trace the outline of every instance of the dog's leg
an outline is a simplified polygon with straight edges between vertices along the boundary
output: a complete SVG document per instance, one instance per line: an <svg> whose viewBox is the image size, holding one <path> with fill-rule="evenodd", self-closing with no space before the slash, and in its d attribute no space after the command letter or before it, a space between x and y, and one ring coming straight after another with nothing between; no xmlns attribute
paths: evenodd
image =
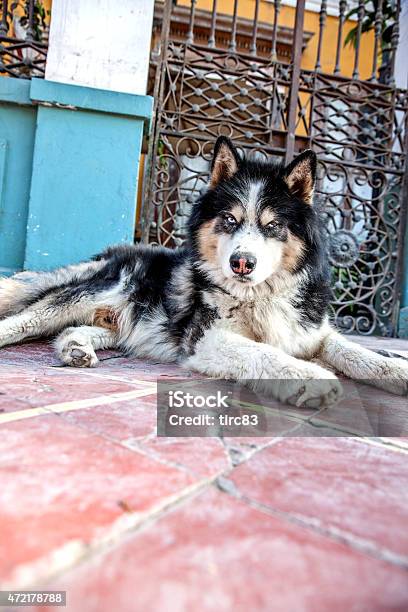
<svg viewBox="0 0 408 612"><path fill-rule="evenodd" d="M185 366L201 373L220 378L230 378L241 381L256 391L267 393L280 401L294 405L314 408L334 404L342 393L341 385L335 375L314 363L297 359L269 345L253 341L230 331L215 326L206 332L201 340L197 343L195 353L184 362Z"/></svg>
<svg viewBox="0 0 408 612"><path fill-rule="evenodd" d="M408 395L408 362L398 358L389 358L371 351L352 342L338 333L334 331L324 339L319 358L339 371L349 377L399 395Z"/></svg>
<svg viewBox="0 0 408 612"><path fill-rule="evenodd" d="M51 317L47 319L47 313L40 309L31 309L9 317L0 321L0 347L18 343L28 338L37 338L50 335L59 329Z"/></svg>
<svg viewBox="0 0 408 612"><path fill-rule="evenodd" d="M57 355L62 362L67 365L77 367L95 367L98 361L95 351L101 349L113 348L117 342L117 336L115 332L109 329L92 326L82 326L80 327L71 327L64 330L56 339L54 343Z"/></svg>

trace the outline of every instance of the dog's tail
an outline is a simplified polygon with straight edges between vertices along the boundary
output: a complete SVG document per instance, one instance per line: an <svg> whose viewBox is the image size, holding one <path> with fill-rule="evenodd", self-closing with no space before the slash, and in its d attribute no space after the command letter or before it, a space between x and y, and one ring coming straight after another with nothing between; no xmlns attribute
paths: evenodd
<svg viewBox="0 0 408 612"><path fill-rule="evenodd" d="M17 313L21 311L33 295L36 292L34 291L35 283L31 283L29 279L25 277L25 273L21 273L9 278L0 278L0 319Z"/></svg>
<svg viewBox="0 0 408 612"><path fill-rule="evenodd" d="M73 283L83 281L90 277L99 269L104 265L104 260L81 263L65 267L51 272L20 272L9 278L0 278L0 319L16 314L38 301L52 291L66 286Z"/></svg>
<svg viewBox="0 0 408 612"><path fill-rule="evenodd" d="M35 302L43 296L46 291L58 285L56 282L55 275L51 273L31 272L20 272L9 278L0 278L0 319L19 313L26 307Z"/></svg>

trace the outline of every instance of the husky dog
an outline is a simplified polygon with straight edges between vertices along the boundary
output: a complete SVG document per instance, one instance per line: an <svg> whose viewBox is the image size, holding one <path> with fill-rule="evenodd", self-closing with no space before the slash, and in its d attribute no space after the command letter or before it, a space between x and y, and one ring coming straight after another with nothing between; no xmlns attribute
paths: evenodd
<svg viewBox="0 0 408 612"><path fill-rule="evenodd" d="M315 407L333 404L341 394L341 386L333 370L401 395L408 394L408 363L396 358L388 358L360 347L342 336L330 326L327 313L330 296L328 266L322 228L318 212L312 204L317 158L312 151L305 151L287 166L244 160L229 140L222 136L216 142L208 189L193 206L189 223L189 241L185 248L174 250L151 246L118 246L109 248L90 261L51 272L38 273L24 272L0 281L0 346L59 333L55 341L58 356L65 365L92 368L97 362L96 350L116 347L136 356L181 364L208 376L234 379L268 392L278 400L301 406Z"/></svg>

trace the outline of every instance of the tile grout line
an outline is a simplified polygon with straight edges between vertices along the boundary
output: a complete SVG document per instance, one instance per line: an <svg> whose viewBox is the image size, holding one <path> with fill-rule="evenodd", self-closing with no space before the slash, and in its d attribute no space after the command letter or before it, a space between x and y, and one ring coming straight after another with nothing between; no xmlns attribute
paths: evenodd
<svg viewBox="0 0 408 612"><path fill-rule="evenodd" d="M0 414L0 425L3 424L34 417L47 415L51 413L55 414L119 402L157 394L157 385L143 389L121 393L110 394L84 400L76 400L54 404L2 414ZM303 418L281 410L286 417L295 422L294 427L288 429L286 433L291 432L297 428L296 424L308 424L316 428L328 426L335 431L339 432L339 437L345 437L361 441L366 444L374 445L395 452L406 454L408 453L408 447L402 446L392 442L384 442L381 438L370 436L364 436L361 431L344 428L344 426L340 425L317 418L321 411ZM142 383L148 385L148 381L135 380L133 384L138 384ZM277 436L272 436L273 439Z"/></svg>
<svg viewBox="0 0 408 612"><path fill-rule="evenodd" d="M144 512L135 512L123 515L118 518L109 526L101 536L88 543L80 539L72 540L53 550L46 555L24 565L19 565L8 580L0 584L0 589L32 588L57 579L66 572L78 567L78 565L88 561L98 555L104 554L109 548L121 544L122 538L141 531L174 509L187 502L204 490L212 485L222 472L217 472L215 475L195 482L176 493L167 497L152 508ZM49 572L52 565L57 567Z"/></svg>
<svg viewBox="0 0 408 612"><path fill-rule="evenodd" d="M111 546L119 545L122 537L139 532L164 516L169 512L185 503L205 489L215 485L216 481L225 474L230 474L235 468L228 467L227 469L219 470L213 475L199 480L183 489L179 492L168 497L156 506L146 512L140 513L133 513L120 517L109 526L103 536L92 541L89 544L78 538L70 541L58 548L54 549L46 555L24 565L19 565L6 583L0 583L0 588L4 589L23 588L33 588L55 579L85 562L103 553ZM267 447L275 445L285 438L276 437L263 445L252 450L241 463L250 459L253 455ZM55 570L50 572L49 568L56 565Z"/></svg>
<svg viewBox="0 0 408 612"><path fill-rule="evenodd" d="M2 424L39 416L47 415L93 407L104 405L109 405L115 403L156 394L156 387L142 389L128 392L110 394L82 400L75 400L68 402L63 402L39 407L35 408L0 414L0 425Z"/></svg>
<svg viewBox="0 0 408 612"><path fill-rule="evenodd" d="M292 412L289 406L287 408L283 405L282 409L278 408L271 409L274 413L283 415L290 420L297 422L302 422L318 429L320 427L328 427L339 433L338 437L350 437L357 438L366 443L381 446L395 452L408 452L403 446L392 442L383 442L381 438L377 436L368 436L359 430L350 428L346 425L333 423L319 418L319 414L323 417L326 409L319 409L310 415L303 417ZM155 385L157 391L157 382L138 379L130 381L114 375L111 376L92 371L88 371L86 375L98 378L105 378L125 383L130 385L135 384L139 384L147 387ZM30 409L22 411L29 414L25 417L21 416L15 419L6 417L14 413L8 413L5 415L0 415L0 424L33 416L39 416L47 413L48 406L39 408L38 414L30 414ZM254 406L250 402L240 401L243 405ZM49 369L55 369L55 366L44 366ZM71 368L65 368L61 366L61 369L67 369L71 370ZM107 361L112 358L108 358L103 361ZM16 413L20 413L21 411L16 411Z"/></svg>
<svg viewBox="0 0 408 612"><path fill-rule="evenodd" d="M333 541L344 545L350 548L377 560L383 561L401 569L408 570L408 557L394 552L387 548L380 546L375 542L358 537L350 532L344 531L335 527L324 527L318 519L307 518L272 507L252 499L246 495L242 494L236 486L235 483L227 478L221 480L221 482L219 477L214 483L220 491L268 515L312 532Z"/></svg>
<svg viewBox="0 0 408 612"><path fill-rule="evenodd" d="M358 441L362 443L380 448L387 451L405 454L408 454L408 444L401 443L401 445L395 442L391 441L387 441L386 442L387 438L381 438L373 436L357 436L350 438L356 441Z"/></svg>
<svg viewBox="0 0 408 612"><path fill-rule="evenodd" d="M86 376L105 380L112 380L117 382L121 382L125 384L140 384L146 386L153 385L157 385L157 381L151 380L153 381L148 380L138 379L133 378L130 380L126 379L132 376L126 377L127 376L122 377L119 375L109 374L109 370L95 371L95 368L81 368L82 370L86 370ZM72 373L72 368L67 366L66 367L62 367L59 369ZM55 371L56 367L54 366L47 366L47 370L48 369Z"/></svg>
<svg viewBox="0 0 408 612"><path fill-rule="evenodd" d="M151 452L141 444L130 444L126 443L126 440L121 440L89 427L85 424L77 422L73 422L69 420L65 420L63 414L61 417L67 423L95 436L118 447L143 456L174 469L176 469L191 477L199 477L198 473L193 471L179 463L171 461L161 456L157 453ZM47 414L53 414L58 417L60 413L55 412L51 412Z"/></svg>
<svg viewBox="0 0 408 612"><path fill-rule="evenodd" d="M185 488L180 492L169 497L152 509L144 513L134 513L128 516L123 516L116 520L108 529L104 536L87 544L80 540L71 541L45 556L17 569L15 574L6 585L1 587L17 588L26 587L32 588L37 585L56 579L81 564L88 561L112 547L120 544L121 538L141 531L173 510L186 503L202 491L211 486L215 486L221 492L226 493L265 513L318 534L332 541L339 542L372 558L386 562L398 567L408 567L408 561L385 549L378 550L373 544L367 541L358 539L350 534L322 529L312 522L309 523L293 515L270 508L241 495L236 488L234 483L226 478L240 465L246 462L259 452L283 441L285 437L276 437L249 453L242 462L232 468L228 468L201 480ZM50 573L46 572L53 563L57 563L57 568ZM224 480L231 483L231 487L226 488L220 483Z"/></svg>
<svg viewBox="0 0 408 612"><path fill-rule="evenodd" d="M289 512L282 511L253 500L240 492L233 481L229 479L235 469L252 459L255 455L264 450L274 446L287 439L284 434L255 449L231 469L224 471L221 475L214 479L212 484L217 487L220 491L270 515L322 536L330 540L344 545L370 557L403 569L408 571L408 557L396 553L384 547L378 547L376 543L354 535L350 532L344 531L333 527L329 528L319 525L317 520L303 518ZM357 437L341 436L349 438L353 441L367 443L366 439ZM300 424L288 431L295 431L303 425Z"/></svg>
<svg viewBox="0 0 408 612"><path fill-rule="evenodd" d="M140 513L135 512L128 515L121 516L108 527L105 534L101 537L92 541L88 544L79 539L72 540L61 547L55 549L45 556L16 568L14 575L5 583L0 585L1 589L26 588L33 588L58 577L96 556L104 553L109 547L120 544L121 538L139 532L180 506L188 502L202 491L216 484L219 478L231 473L237 466L217 471L214 475L203 478L186 487L179 492L168 497L156 506L146 512ZM241 463L245 462L258 452L280 442L285 438L276 437L265 444L252 450ZM47 572L54 562L58 565L54 572Z"/></svg>

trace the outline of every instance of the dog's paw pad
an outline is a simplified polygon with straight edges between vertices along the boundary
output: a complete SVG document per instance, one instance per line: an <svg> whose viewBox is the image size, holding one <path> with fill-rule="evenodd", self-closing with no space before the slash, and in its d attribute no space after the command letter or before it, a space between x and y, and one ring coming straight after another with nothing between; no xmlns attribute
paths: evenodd
<svg viewBox="0 0 408 612"><path fill-rule="evenodd" d="M71 355L73 358L77 358L86 357L87 353L84 351L80 349L72 349L71 351Z"/></svg>
<svg viewBox="0 0 408 612"><path fill-rule="evenodd" d="M70 342L69 344L63 352L62 356L65 364L74 367L94 367L98 363L98 359L92 347L85 346Z"/></svg>

